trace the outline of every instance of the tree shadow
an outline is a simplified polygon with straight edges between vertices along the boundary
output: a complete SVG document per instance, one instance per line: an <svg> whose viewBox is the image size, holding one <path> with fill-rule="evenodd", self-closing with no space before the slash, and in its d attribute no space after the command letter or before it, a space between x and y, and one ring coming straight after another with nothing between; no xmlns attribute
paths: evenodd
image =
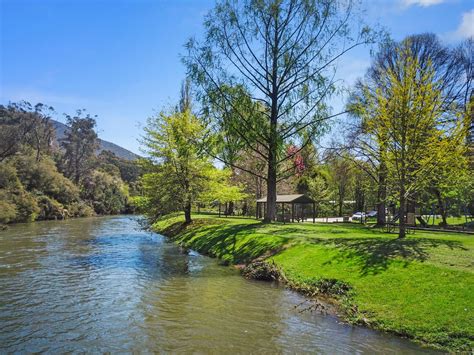
<svg viewBox="0 0 474 355"><path fill-rule="evenodd" d="M330 239L311 238L306 241L310 243L326 245L333 245L339 250L339 256L332 261L328 261L324 264L330 264L334 261L339 261L350 260L358 265L362 276L377 274L387 269L393 261L403 262L405 267L412 261L426 261L430 255L430 249L441 247L446 247L452 250L468 250L458 241L443 240L422 238L390 239L360 238L352 238Z"/></svg>
<svg viewBox="0 0 474 355"><path fill-rule="evenodd" d="M180 234L177 240L185 245L202 253L220 258L231 263L247 263L255 259L264 255L272 255L283 249L283 246L288 242L289 238L277 235L272 235L258 232L262 225L248 224L222 224L218 225L201 226L197 229L192 227L184 233Z"/></svg>

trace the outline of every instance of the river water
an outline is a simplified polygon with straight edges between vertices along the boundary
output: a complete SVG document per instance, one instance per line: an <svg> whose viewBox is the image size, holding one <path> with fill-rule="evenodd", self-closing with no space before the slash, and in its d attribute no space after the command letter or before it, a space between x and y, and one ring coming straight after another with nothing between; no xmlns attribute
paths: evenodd
<svg viewBox="0 0 474 355"><path fill-rule="evenodd" d="M299 295L269 283L244 280L233 268L219 266L217 261L193 252L185 253L159 235L140 230L139 217L119 216L33 223L15 225L0 233L0 353L9 352L149 352L250 353L414 353L429 352L406 340L360 327L355 327L340 323L335 317L302 310L308 306Z"/></svg>

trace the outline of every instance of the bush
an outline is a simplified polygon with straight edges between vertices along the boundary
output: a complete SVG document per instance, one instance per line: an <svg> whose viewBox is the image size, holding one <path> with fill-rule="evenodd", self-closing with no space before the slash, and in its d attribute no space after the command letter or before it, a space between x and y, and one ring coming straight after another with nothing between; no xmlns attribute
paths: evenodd
<svg viewBox="0 0 474 355"><path fill-rule="evenodd" d="M82 193L81 195L84 200L89 201L97 214L116 214L124 211L128 200L128 191L126 186L119 177L110 175L102 171L98 171L96 170L84 179L82 185Z"/></svg>
<svg viewBox="0 0 474 355"><path fill-rule="evenodd" d="M45 195L54 199L63 204L71 203L79 199L79 189L68 179L59 172L58 171L54 162L50 157L44 156L38 162L32 155L24 155L15 159L14 163L17 169L20 180L28 191L37 191Z"/></svg>
<svg viewBox="0 0 474 355"><path fill-rule="evenodd" d="M15 205L11 202L4 198L4 194L0 193L0 224L6 224L15 220L16 216L16 210Z"/></svg>
<svg viewBox="0 0 474 355"><path fill-rule="evenodd" d="M17 190L21 188L21 185L17 175L16 169L12 166L8 164L4 163L0 164L0 189Z"/></svg>
<svg viewBox="0 0 474 355"><path fill-rule="evenodd" d="M62 205L57 201L44 195L42 195L37 198L38 204L40 211L37 219L45 220L54 219L61 219L65 218L64 211L65 211Z"/></svg>
<svg viewBox="0 0 474 355"><path fill-rule="evenodd" d="M12 194L12 201L16 206L16 215L15 222L31 222L35 220L39 213L40 209L34 196L30 193L22 190L17 194Z"/></svg>
<svg viewBox="0 0 474 355"><path fill-rule="evenodd" d="M90 217L95 215L95 212L93 208L85 203L86 202L74 202L67 206L68 208L67 212L70 217Z"/></svg>

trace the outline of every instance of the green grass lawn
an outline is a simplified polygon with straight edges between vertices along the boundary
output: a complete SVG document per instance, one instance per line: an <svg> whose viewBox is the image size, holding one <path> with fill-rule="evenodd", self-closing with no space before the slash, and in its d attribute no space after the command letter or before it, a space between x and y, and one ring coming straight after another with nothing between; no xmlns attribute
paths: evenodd
<svg viewBox="0 0 474 355"><path fill-rule="evenodd" d="M355 224L280 224L266 224L250 219L204 215L196 215L193 224L182 229L183 218L177 215L160 220L154 225L154 229L176 239L179 243L203 253L218 257L232 264L248 263L259 256L273 261L292 284L302 287L316 285L323 280L338 280L350 286L350 291L339 300L348 320L365 322L375 328L396 332L425 343L449 350L471 350L474 346L474 236L470 235L417 232L403 240L396 239L396 235Z"/></svg>

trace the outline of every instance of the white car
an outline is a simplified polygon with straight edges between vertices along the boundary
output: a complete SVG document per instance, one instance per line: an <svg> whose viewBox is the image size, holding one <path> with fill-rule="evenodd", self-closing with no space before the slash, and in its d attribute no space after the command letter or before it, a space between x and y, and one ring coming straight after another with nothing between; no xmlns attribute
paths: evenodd
<svg viewBox="0 0 474 355"><path fill-rule="evenodd" d="M357 212L352 215L352 221L359 221L363 220L366 216L367 215L363 212Z"/></svg>
<svg viewBox="0 0 474 355"><path fill-rule="evenodd" d="M369 217L377 217L377 211L373 210L368 212L367 212L366 216Z"/></svg>

